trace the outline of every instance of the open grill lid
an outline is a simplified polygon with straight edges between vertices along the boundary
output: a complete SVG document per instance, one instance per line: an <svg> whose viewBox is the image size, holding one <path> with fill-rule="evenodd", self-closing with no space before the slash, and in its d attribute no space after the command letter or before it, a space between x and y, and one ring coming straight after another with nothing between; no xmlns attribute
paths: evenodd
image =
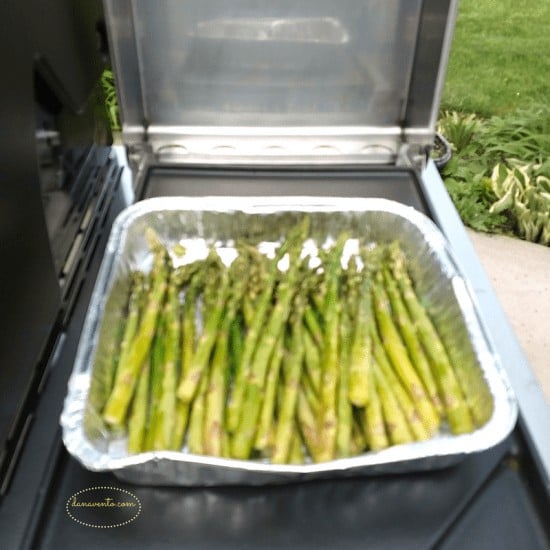
<svg viewBox="0 0 550 550"><path fill-rule="evenodd" d="M277 0L239 0L232 2L221 0L104 0L123 125L123 139L131 153L152 152L158 160L191 160L197 162L390 163L425 157L426 148L433 144L434 130L456 11L456 0Z"/></svg>

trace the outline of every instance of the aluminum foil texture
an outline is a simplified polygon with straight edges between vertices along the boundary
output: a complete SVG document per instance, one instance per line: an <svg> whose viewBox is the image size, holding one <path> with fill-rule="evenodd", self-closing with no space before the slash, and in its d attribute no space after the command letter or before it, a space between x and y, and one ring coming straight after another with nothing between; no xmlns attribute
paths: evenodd
<svg viewBox="0 0 550 550"><path fill-rule="evenodd" d="M433 222L415 209L385 199L317 197L220 197L195 198L174 197L143 200L123 211L114 223L87 314L61 418L64 445L84 467L94 471L111 471L122 480L139 484L158 485L206 486L230 484L255 485L364 474L401 473L443 468L457 463L466 455L493 447L506 438L514 427L517 416L517 405L500 360L484 328L481 316L468 283L462 275L450 245ZM195 455L186 452L166 451L127 455L125 435L116 435L106 429L95 404L101 402L107 387L104 365L112 352L113 336L127 292L128 274L135 269L150 269L152 257L145 240L145 227L152 227L168 247L180 242L200 256L207 242L229 251L236 238L244 238L253 243L275 243L305 213L310 214L312 236L321 243L336 237L345 228L353 236L368 242L383 243L399 240L409 260L409 266L419 292L441 334L452 361L470 365L481 370L493 400L493 415L485 425L470 434L455 436L443 430L431 440L393 446L383 450L317 464L276 465L254 460L246 461Z"/></svg>

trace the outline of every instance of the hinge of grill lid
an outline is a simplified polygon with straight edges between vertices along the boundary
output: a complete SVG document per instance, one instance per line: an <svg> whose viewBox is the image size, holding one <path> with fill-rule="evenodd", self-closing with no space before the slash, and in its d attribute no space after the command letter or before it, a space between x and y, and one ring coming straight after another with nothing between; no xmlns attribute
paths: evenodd
<svg viewBox="0 0 550 550"><path fill-rule="evenodd" d="M411 168L420 173L426 168L430 153L430 147L419 143L405 143L400 146L396 161L397 166L407 167Z"/></svg>
<svg viewBox="0 0 550 550"><path fill-rule="evenodd" d="M353 164L395 164L401 138L401 129L397 127L385 128L363 127L274 127L257 128L215 127L178 127L152 126L147 129L147 143L157 163L236 164L272 165L277 164L336 164L340 165Z"/></svg>

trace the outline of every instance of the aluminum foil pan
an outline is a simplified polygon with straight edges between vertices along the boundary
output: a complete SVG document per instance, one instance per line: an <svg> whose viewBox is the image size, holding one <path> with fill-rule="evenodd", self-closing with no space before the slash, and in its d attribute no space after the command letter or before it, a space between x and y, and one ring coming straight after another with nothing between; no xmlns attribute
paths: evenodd
<svg viewBox="0 0 550 550"><path fill-rule="evenodd" d="M61 418L64 443L69 452L85 467L94 471L112 471L118 478L133 483L153 485L201 485L246 484L253 485L362 474L399 473L443 468L457 463L466 455L493 447L506 438L516 423L517 405L500 360L485 331L468 283L461 274L449 244L431 220L413 208L386 199L306 197L225 197L191 198L152 198L131 206L121 213L114 224L86 318ZM101 374L102 359L110 353L109 345L116 320L115 311L120 311L126 292L126 279L131 270L149 268L152 258L145 241L144 230L150 225L167 244L213 241L223 246L239 236L255 242L277 241L285 225L291 226L305 212L310 213L313 236L321 240L336 236L345 227L354 235L374 242L385 243L398 239L410 260L410 267L419 291L440 331L452 361L466 362L481 370L493 400L493 415L484 426L470 434L456 436L443 431L431 440L394 446L383 450L318 464L277 465L251 460L246 461L195 455L186 452L166 451L127 455L125 438L113 436L106 430L93 401L106 389Z"/></svg>

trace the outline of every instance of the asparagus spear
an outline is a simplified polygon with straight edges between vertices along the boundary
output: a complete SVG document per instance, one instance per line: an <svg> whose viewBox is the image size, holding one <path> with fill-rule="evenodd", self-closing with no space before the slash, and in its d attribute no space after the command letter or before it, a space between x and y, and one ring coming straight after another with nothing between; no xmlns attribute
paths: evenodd
<svg viewBox="0 0 550 550"><path fill-rule="evenodd" d="M231 324L229 337L230 343L230 368L227 373L228 375L228 379L234 376L237 371L239 365L241 364L242 360L244 341L244 329L242 315L237 315L232 324Z"/></svg>
<svg viewBox="0 0 550 550"><path fill-rule="evenodd" d="M143 449L147 416L149 384L150 378L150 362L148 358L144 364L142 369L132 404L131 411L128 422L128 453L133 454L140 453Z"/></svg>
<svg viewBox="0 0 550 550"><path fill-rule="evenodd" d="M367 406L363 409L363 422L365 434L369 449L374 451L383 449L389 446L389 442L385 427L382 404L376 386L374 378L374 369L369 369L369 380L368 384L369 390L369 398Z"/></svg>
<svg viewBox="0 0 550 550"><path fill-rule="evenodd" d="M324 314L325 322L325 335L323 353L323 368L321 393L320 460L332 460L335 454L337 423L337 391L339 370L338 365L338 350L340 309L339 296L339 278L341 270L341 258L345 242L348 238L347 234L342 234L338 239L327 261L326 272L327 290L326 290Z"/></svg>
<svg viewBox="0 0 550 550"><path fill-rule="evenodd" d="M303 310L303 306L300 306L300 295L295 302L295 309L291 330L289 356L284 366L284 389L275 438L275 445L272 460L273 463L286 463L290 450L294 425L294 420L298 391L302 369L304 354L303 340L302 336L303 328L302 318Z"/></svg>
<svg viewBox="0 0 550 550"><path fill-rule="evenodd" d="M209 369L206 367L200 380L190 413L187 440L189 451L194 454L204 454L204 425L206 392L208 387Z"/></svg>
<svg viewBox="0 0 550 550"><path fill-rule="evenodd" d="M413 441L414 437L408 425L406 418L401 409L389 383L384 376L381 368L374 362L372 366L377 390L380 399L387 432L389 439L392 444L401 444Z"/></svg>
<svg viewBox="0 0 550 550"><path fill-rule="evenodd" d="M307 398L305 395L303 387L301 387L298 394L297 411L297 424L302 435L308 451L314 462L318 462L320 460L319 453L319 443L318 422Z"/></svg>
<svg viewBox="0 0 550 550"><path fill-rule="evenodd" d="M206 316L203 331L198 340L196 350L194 354L188 371L178 387L177 394L180 399L185 403L190 403L196 394L200 382L204 372L207 368L208 362L217 337L219 325L222 318L227 297L230 289L229 278L227 270L223 269L221 275L221 279L218 290L211 289L215 294L215 299L210 298L205 291L205 303L211 303L210 310Z"/></svg>
<svg viewBox="0 0 550 550"><path fill-rule="evenodd" d="M368 372L371 367L372 357L371 343L368 326L372 323L371 314L371 295L370 288L371 286L370 277L365 276L361 284L358 307L357 306L356 322L350 354L349 381L349 399L356 406L361 407L367 404L369 392L368 387Z"/></svg>
<svg viewBox="0 0 550 550"><path fill-rule="evenodd" d="M159 408L162 392L162 384L164 365L164 358L165 348L164 344L165 334L165 328L164 315L159 318L157 331L155 335L152 349L149 398L149 409L145 436L144 439L144 450L154 450L154 443L156 438L156 434L160 424L160 417Z"/></svg>
<svg viewBox="0 0 550 550"><path fill-rule="evenodd" d="M304 464L304 455L301 438L296 426L294 422L293 423L292 436L289 454L288 462L291 464Z"/></svg>
<svg viewBox="0 0 550 550"><path fill-rule="evenodd" d="M133 309L140 311L142 301L137 300L140 304L136 307L132 304L136 300L135 296L137 289L143 285L143 273L137 272L130 276L128 291L123 304L113 312L113 316L105 319L101 327L100 342L107 342L104 351L96 356L96 363L89 393L89 400L94 410L102 411L112 390L117 370L120 360L121 348L125 339L125 332L132 331L128 318ZM133 332L131 336L126 336L126 340L133 338ZM139 293L144 294L144 291Z"/></svg>
<svg viewBox="0 0 550 550"><path fill-rule="evenodd" d="M432 435L438 430L440 423L440 417L425 391L421 381L413 367L408 356L407 351L394 324L387 296L379 281L381 277L377 276L377 283L373 285L373 295L375 306L375 314L384 346L395 369L411 397L415 402L423 423L427 430Z"/></svg>
<svg viewBox="0 0 550 550"><path fill-rule="evenodd" d="M393 274L400 288L402 296L411 317L415 322L420 340L431 363L437 381L451 431L456 434L469 432L473 431L474 426L471 413L466 403L454 371L451 365L442 342L426 311L420 302L414 291L412 283L406 271L403 254L395 244L391 249ZM476 388L470 388L476 393Z"/></svg>
<svg viewBox="0 0 550 550"><path fill-rule="evenodd" d="M351 454L355 456L364 452L367 447L367 441L361 425L361 420L354 415L352 427ZM362 412L365 411L362 409L358 409Z"/></svg>
<svg viewBox="0 0 550 550"><path fill-rule="evenodd" d="M261 338L258 343L248 375L244 400L237 429L234 434L232 445L232 454L237 458L245 458L249 456L254 439L261 402L267 366L273 350L280 335L283 331L289 315L293 297L295 293L300 266L299 258L303 242L309 229L309 218L306 217L289 239L291 245L288 250L290 261L288 270L277 288L276 301ZM246 355L249 333L259 327L250 327L245 344L244 354ZM263 314L259 320L263 320Z"/></svg>
<svg viewBox="0 0 550 550"><path fill-rule="evenodd" d="M225 371L227 364L229 354L228 349L228 336L226 326L224 326L219 333L212 361L209 379L204 400L204 425L203 448L204 453L213 456L221 456L224 430L223 425L223 412L226 395L226 380Z"/></svg>
<svg viewBox="0 0 550 550"><path fill-rule="evenodd" d="M316 392L314 387L310 379L304 371L301 380L301 388L310 406L312 411L317 415L321 408L319 393L320 392Z"/></svg>
<svg viewBox="0 0 550 550"><path fill-rule="evenodd" d="M201 263L185 280L187 284L184 295L184 300L181 324L181 355L180 374L178 388L189 371L196 344L196 323L197 297L203 282L204 275L203 274L204 264ZM183 444L190 413L190 404L182 401L178 398L176 401L176 409L173 434L171 445L171 449L180 449Z"/></svg>
<svg viewBox="0 0 550 550"><path fill-rule="evenodd" d="M285 254L291 242L292 236L287 239L277 250L274 258L269 265L269 270L265 285L261 293L256 300L256 306L250 321L246 321L248 328L244 342L241 361L237 367L231 396L227 409L227 427L232 433L237 429L241 416L246 387L246 382L255 350L266 320L275 288L278 272L278 264Z"/></svg>
<svg viewBox="0 0 550 550"><path fill-rule="evenodd" d="M416 440L424 440L429 439L430 435L422 422L413 400L404 388L394 371L386 354L375 326L373 323L370 327L370 332L373 345L373 353L374 359L391 387L396 399L406 418L409 426Z"/></svg>
<svg viewBox="0 0 550 550"><path fill-rule="evenodd" d="M336 456L340 458L349 456L351 451L351 442L353 417L352 414L352 406L348 398L350 387L350 363L351 347L350 343L351 327L351 319L348 311L343 311L341 316L340 339L340 372L338 390L337 416L338 420L336 436Z"/></svg>
<svg viewBox="0 0 550 550"><path fill-rule="evenodd" d="M273 422L277 394L277 390L280 378L280 373L284 352L284 335L281 334L278 340L270 360L266 381L264 398L260 414L257 432L254 447L260 451L266 449L269 443L270 432Z"/></svg>
<svg viewBox="0 0 550 550"><path fill-rule="evenodd" d="M221 456L224 427L224 408L227 398L227 378L226 373L228 365L229 351L229 332L233 323L246 288L246 260L239 256L232 264L229 271L232 286L221 328L218 333L214 355L212 362L208 388L205 397L204 448L205 453L214 456Z"/></svg>
<svg viewBox="0 0 550 550"><path fill-rule="evenodd" d="M150 295L142 316L140 324L124 362L120 364L116 377L114 386L103 413L103 418L107 423L115 426L122 424L135 388L137 375L149 351L155 333L158 315L163 302L167 284L167 252L153 230L148 229L146 235L150 247L154 254L154 262L152 272L152 279Z"/></svg>
<svg viewBox="0 0 550 550"><path fill-rule="evenodd" d="M390 274L387 268L383 270L385 286L391 305L393 315L410 356L411 361L419 376L429 397L440 415L444 412L439 395L437 385L433 375L428 361L418 338L412 321L403 302L395 280Z"/></svg>
<svg viewBox="0 0 550 550"><path fill-rule="evenodd" d="M154 445L156 449L168 449L172 447L174 432L176 412L177 363L179 358L180 338L179 299L173 275L170 280L164 314L165 320L165 352L162 385L162 390L159 407L160 413L160 423L157 427Z"/></svg>
<svg viewBox="0 0 550 550"><path fill-rule="evenodd" d="M323 335L323 329L320 322L318 314L315 309L310 303L306 307L304 314L304 320L306 325L308 329L309 338L313 340L314 344L319 347L322 347L324 338Z"/></svg>
<svg viewBox="0 0 550 550"><path fill-rule="evenodd" d="M309 331L305 330L303 334L304 354L306 373L316 394L320 392L322 374L321 365L320 349L316 344Z"/></svg>

